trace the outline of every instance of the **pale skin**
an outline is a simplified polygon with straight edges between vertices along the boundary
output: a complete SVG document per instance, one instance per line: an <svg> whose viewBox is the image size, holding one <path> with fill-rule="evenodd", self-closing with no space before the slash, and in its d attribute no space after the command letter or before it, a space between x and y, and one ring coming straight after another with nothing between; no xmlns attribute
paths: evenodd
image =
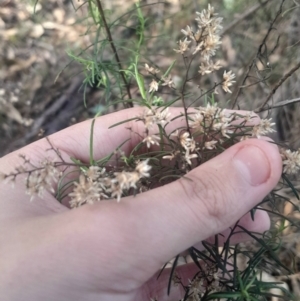
<svg viewBox="0 0 300 301"><path fill-rule="evenodd" d="M261 201L277 183L281 174L282 163L277 147L273 144L263 140L251 139L238 143L220 155L190 172L189 177L192 181L180 180L133 197L122 198L120 203L113 201L106 201L72 210L61 204L49 193L30 202L30 196L25 195L25 187L22 179L17 181L14 188L7 184L0 182L0 290L2 299L12 301L26 300L35 301L100 301L122 301L143 300L148 301L156 296L159 301L174 300L181 298L183 293L180 287L172 288L170 297L166 294L169 271L165 270L160 278L156 280L157 273L165 262L192 246L221 232L225 235L230 227L239 219L241 225L252 231L266 231L269 227L269 218L265 212L257 210L254 223L248 214L249 210ZM95 158L99 159L112 151L131 135L125 126L131 126L137 131L142 131L137 122L108 129L112 124L138 115L139 109L129 109L98 118L95 125ZM61 152L64 158L75 157L88 163L89 157L89 138L91 121L86 121L50 136L52 142ZM18 155L23 153L34 162L38 162L46 156L51 155L44 151L50 147L47 141L43 139L0 159L0 172L9 173L22 161ZM197 269L192 263L180 267L176 272L185 279L192 278ZM126 153L137 143L137 136L133 137L133 142L124 147ZM236 235L232 242L238 242L248 238L244 235Z"/></svg>

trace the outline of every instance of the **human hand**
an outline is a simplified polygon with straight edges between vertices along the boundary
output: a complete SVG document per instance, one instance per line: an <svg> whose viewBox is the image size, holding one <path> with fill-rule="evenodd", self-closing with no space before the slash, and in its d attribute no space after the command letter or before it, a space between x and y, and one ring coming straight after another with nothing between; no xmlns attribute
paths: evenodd
<svg viewBox="0 0 300 301"><path fill-rule="evenodd" d="M71 210L59 203L49 194L30 202L30 197L24 194L24 183L21 179L17 180L13 189L8 184L0 183L0 226L2 230L0 236L0 288L1 300L14 301L22 300L39 301L63 301L148 300L157 296L159 301L180 299L183 293L178 286L172 289L169 297L166 292L169 271L165 270L157 281L155 275L165 262L194 245L222 231L226 236L226 230L239 219L241 225L251 231L266 231L269 226L269 217L262 211L257 211L254 223L247 212L263 199L277 183L281 174L281 159L276 146L263 140L249 139L233 146L217 157L191 171L188 176L192 181L181 179L172 183L132 197L122 198L120 204L113 200L105 201ZM111 124L137 116L139 108L126 110L98 118L95 127L95 157L100 158L111 152L126 139L129 134L125 126L108 129ZM90 121L86 121L50 136L52 142L60 151L64 158L73 157L88 162L89 147ZM9 173L21 162L18 154L23 153L34 162L38 162L45 157L45 151L50 145L43 139L0 159L0 172ZM198 268L191 264L178 267L177 273L184 278L192 278ZM136 145L137 136L133 136L130 143L124 146L126 152ZM246 239L244 235L235 235L233 243ZM139 132L138 122L129 125Z"/></svg>

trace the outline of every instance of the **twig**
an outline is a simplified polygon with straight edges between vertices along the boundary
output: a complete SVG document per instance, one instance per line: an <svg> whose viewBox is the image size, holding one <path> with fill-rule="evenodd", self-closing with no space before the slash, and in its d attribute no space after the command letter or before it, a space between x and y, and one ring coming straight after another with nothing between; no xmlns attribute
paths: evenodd
<svg viewBox="0 0 300 301"><path fill-rule="evenodd" d="M282 77L273 88L272 90L266 98L262 105L258 110L262 110L264 107L272 97L280 86L296 71L300 68L300 61L298 64L294 66L291 70Z"/></svg>
<svg viewBox="0 0 300 301"><path fill-rule="evenodd" d="M191 134L188 119L188 112L187 114L188 107L185 102L184 93L185 89L188 79L188 75L190 68L191 65L195 57L195 56L190 59L188 66L186 66L186 70L185 79L181 90L180 97L181 95L182 104L184 109L184 113L187 127L187 130L191 137ZM184 61L184 56L183 59Z"/></svg>
<svg viewBox="0 0 300 301"><path fill-rule="evenodd" d="M266 1L260 3L254 6L249 8L246 12L242 14L237 18L233 21L226 27L222 30L221 35L223 35L227 33L229 31L239 23L248 17L262 7L267 4L270 0L266 0Z"/></svg>
<svg viewBox="0 0 300 301"><path fill-rule="evenodd" d="M258 48L258 49L254 58L248 67L248 69L244 77L241 85L238 89L238 90L234 98L234 99L232 107L233 108L236 106L237 100L241 92L242 88L243 87L240 87L245 85L246 80L247 80L252 69L258 57L259 58L262 54L262 49L266 44L266 42L272 30L275 23L281 14L282 13L283 5L285 1L286 0L282 0L279 8L274 18L270 24L269 28L262 41Z"/></svg>
<svg viewBox="0 0 300 301"><path fill-rule="evenodd" d="M277 103L276 104L271 106L272 107L267 106L266 108L262 107L255 110L253 111L256 113L264 112L265 111L280 107L290 104L299 102L300 100L300 98L294 98L296 99L286 100L282 101Z"/></svg>
<svg viewBox="0 0 300 301"><path fill-rule="evenodd" d="M96 0L97 6L105 28L107 35L108 40L110 44L116 60L118 65L119 71L123 81L126 88L127 94L129 99L132 99L129 84L126 79L124 70L123 69L118 53L113 40L109 27L106 21L106 19L101 2L100 0ZM131 102L126 102L128 103L124 103L124 106L128 108L129 107L133 107L133 103Z"/></svg>
<svg viewBox="0 0 300 301"><path fill-rule="evenodd" d="M50 142L50 138L48 136L46 137L45 137L51 148L50 149L54 151L59 158L60 158L63 163L65 163L65 160L63 159L59 150L55 148L54 147L51 141Z"/></svg>

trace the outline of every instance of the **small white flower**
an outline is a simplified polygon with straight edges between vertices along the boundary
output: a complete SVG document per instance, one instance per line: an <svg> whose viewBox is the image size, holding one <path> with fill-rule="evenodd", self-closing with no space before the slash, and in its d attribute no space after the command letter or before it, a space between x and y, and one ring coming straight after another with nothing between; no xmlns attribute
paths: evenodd
<svg viewBox="0 0 300 301"><path fill-rule="evenodd" d="M232 80L235 78L235 74L232 73L232 71L226 72L226 69L223 74L223 78L222 87L225 92L232 93L232 92L229 88L235 81Z"/></svg>
<svg viewBox="0 0 300 301"><path fill-rule="evenodd" d="M215 63L209 60L209 61L201 63L198 72L202 75L208 74L216 70L219 70L221 67L220 62L218 61Z"/></svg>
<svg viewBox="0 0 300 301"><path fill-rule="evenodd" d="M158 82L153 79L151 83L150 84L149 93L151 93L153 91L157 91L158 89Z"/></svg>
<svg viewBox="0 0 300 301"><path fill-rule="evenodd" d="M199 111L207 118L211 118L215 117L216 113L218 112L219 108L218 108L216 103L211 105L209 102L206 107L199 107Z"/></svg>
<svg viewBox="0 0 300 301"><path fill-rule="evenodd" d="M283 163L283 172L287 174L295 174L299 171L300 167L300 155L299 150L297 151L293 151L284 149L280 149L280 151Z"/></svg>
<svg viewBox="0 0 300 301"><path fill-rule="evenodd" d="M158 69L153 68L155 67L150 67L146 62L145 67L146 71L150 74L156 74L160 72L160 70Z"/></svg>
<svg viewBox="0 0 300 301"><path fill-rule="evenodd" d="M193 52L192 55L194 55L200 51L203 47L203 42L199 42L201 43L197 43L199 44L195 47Z"/></svg>
<svg viewBox="0 0 300 301"><path fill-rule="evenodd" d="M188 149L187 149L184 157L186 162L190 165L192 165L191 159L197 158L199 156L196 154L190 154Z"/></svg>
<svg viewBox="0 0 300 301"><path fill-rule="evenodd" d="M179 49L174 49L175 52L180 53L183 55L189 48L190 47L188 47L191 42L189 39L188 41L186 37L184 41L181 41L180 39L179 44Z"/></svg>
<svg viewBox="0 0 300 301"><path fill-rule="evenodd" d="M275 132L275 130L271 127L275 125L275 123L271 123L272 118L268 119L262 119L259 124L254 126L252 130L252 136L258 138L269 133Z"/></svg>
<svg viewBox="0 0 300 301"><path fill-rule="evenodd" d="M204 115L199 112L198 112L192 117L193 121L189 121L190 127L193 128L197 129L198 131L202 131L203 129L203 127Z"/></svg>
<svg viewBox="0 0 300 301"><path fill-rule="evenodd" d="M171 114L169 111L169 110L168 106L167 108L164 109L164 108L159 111L157 108L155 111L155 123L161 125L161 126L165 126L169 121Z"/></svg>
<svg viewBox="0 0 300 301"><path fill-rule="evenodd" d="M165 126L169 121L169 119L171 115L168 108L164 109L165 108L160 109L155 107L150 108L152 109L145 109L142 114L138 116L139 120L143 121L145 126L148 130L154 125L156 124L157 125Z"/></svg>
<svg viewBox="0 0 300 301"><path fill-rule="evenodd" d="M98 166L90 166L88 170L85 173L88 178L93 181L95 180L106 171L105 168L102 168L102 169Z"/></svg>
<svg viewBox="0 0 300 301"><path fill-rule="evenodd" d="M160 137L159 137L155 135L151 135L147 136L146 138L144 138L142 142L146 143L147 144L147 148L150 148L151 145L155 145L153 144L159 145L159 143Z"/></svg>
<svg viewBox="0 0 300 301"><path fill-rule="evenodd" d="M162 82L162 86L169 86L171 88L175 87L174 86L173 80L172 79L170 75L168 77L162 78L163 84Z"/></svg>
<svg viewBox="0 0 300 301"><path fill-rule="evenodd" d="M216 145L215 144L219 141L213 140L211 141L209 141L205 142L204 147L207 149L211 150L216 148Z"/></svg>
<svg viewBox="0 0 300 301"><path fill-rule="evenodd" d="M213 125L213 129L220 130L223 137L229 138L231 137L227 134L231 134L234 132L228 128L231 126L229 123L226 123L220 122Z"/></svg>
<svg viewBox="0 0 300 301"><path fill-rule="evenodd" d="M149 162L148 158L147 160L142 161L138 163L135 169L138 173L140 178L145 177L149 177L150 175L149 171L151 170L151 166L149 165L148 164L148 160Z"/></svg>
<svg viewBox="0 0 300 301"><path fill-rule="evenodd" d="M186 36L192 39L194 39L194 35L192 30L190 26L186 26L186 30L182 29L181 32Z"/></svg>
<svg viewBox="0 0 300 301"><path fill-rule="evenodd" d="M175 158L175 156L172 152L170 155L166 155L162 157L162 159L166 159L171 161L171 160Z"/></svg>

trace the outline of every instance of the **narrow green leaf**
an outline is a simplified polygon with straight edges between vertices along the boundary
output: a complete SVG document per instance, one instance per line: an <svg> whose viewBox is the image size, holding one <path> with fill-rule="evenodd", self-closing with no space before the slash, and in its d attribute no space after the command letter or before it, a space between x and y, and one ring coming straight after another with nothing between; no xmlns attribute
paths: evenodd
<svg viewBox="0 0 300 301"><path fill-rule="evenodd" d="M285 174L282 174L282 178L286 181L289 186L298 200L299 200L299 196L298 192L292 183Z"/></svg>
<svg viewBox="0 0 300 301"><path fill-rule="evenodd" d="M90 146L89 144L90 151L89 149L90 153L90 164L91 166L95 164L93 150L93 146L94 130L94 126L96 119L93 119L92 121L90 133Z"/></svg>
<svg viewBox="0 0 300 301"><path fill-rule="evenodd" d="M177 266L178 260L180 256L181 255L177 255L175 258L175 260L174 260L170 274L168 283L168 287L167 294L170 295L171 286L172 280L175 270Z"/></svg>
<svg viewBox="0 0 300 301"><path fill-rule="evenodd" d="M130 121L137 120L137 117L132 117L134 118L127 119L117 123L109 127L110 128L112 128L122 124L126 123Z"/></svg>
<svg viewBox="0 0 300 301"><path fill-rule="evenodd" d="M139 56L136 56L134 67L135 76L138 86L138 87L143 99L146 100L146 93L144 84L144 80L143 76L139 73L137 66L138 66L138 62Z"/></svg>

